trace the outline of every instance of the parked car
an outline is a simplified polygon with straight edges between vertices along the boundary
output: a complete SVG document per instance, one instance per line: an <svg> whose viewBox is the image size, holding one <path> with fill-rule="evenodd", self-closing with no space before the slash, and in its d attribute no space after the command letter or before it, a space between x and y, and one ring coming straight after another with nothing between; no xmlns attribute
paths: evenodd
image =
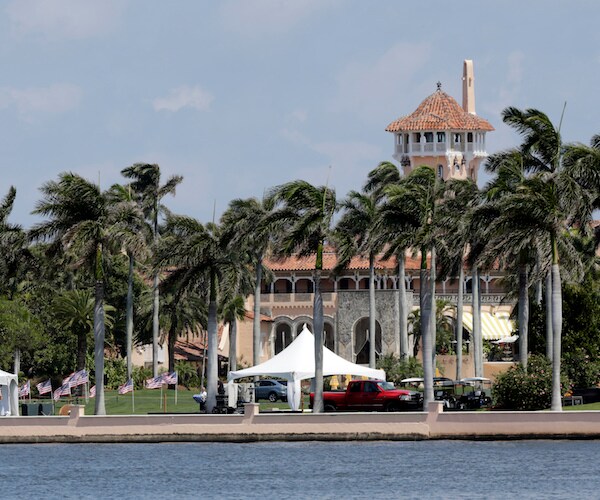
<svg viewBox="0 0 600 500"><path fill-rule="evenodd" d="M286 402L287 400L287 381L284 381L272 379L263 379L255 383L255 401L264 400L268 400L271 402L275 402L279 400Z"/></svg>

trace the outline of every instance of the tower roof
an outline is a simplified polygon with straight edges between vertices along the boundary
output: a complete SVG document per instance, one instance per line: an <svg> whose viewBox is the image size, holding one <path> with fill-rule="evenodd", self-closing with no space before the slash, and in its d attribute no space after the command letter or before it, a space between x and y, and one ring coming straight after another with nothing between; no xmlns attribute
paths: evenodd
<svg viewBox="0 0 600 500"><path fill-rule="evenodd" d="M486 131L493 131L494 127L486 120L475 115L464 111L455 99L441 90L441 85L438 83L438 89L424 100L412 114L398 119L389 124L386 128L387 132L414 131L451 130Z"/></svg>

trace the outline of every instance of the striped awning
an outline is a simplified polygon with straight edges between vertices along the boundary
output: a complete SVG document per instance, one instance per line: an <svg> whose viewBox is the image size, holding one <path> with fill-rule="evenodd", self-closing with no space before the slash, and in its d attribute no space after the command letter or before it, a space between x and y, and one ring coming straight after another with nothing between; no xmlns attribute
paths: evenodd
<svg viewBox="0 0 600 500"><path fill-rule="evenodd" d="M481 324L482 336L484 340L497 340L509 337L511 337L514 328L513 321L509 319L508 315L502 314L493 314L489 312L481 312ZM473 330L473 316L471 312L463 312L463 325L471 334Z"/></svg>

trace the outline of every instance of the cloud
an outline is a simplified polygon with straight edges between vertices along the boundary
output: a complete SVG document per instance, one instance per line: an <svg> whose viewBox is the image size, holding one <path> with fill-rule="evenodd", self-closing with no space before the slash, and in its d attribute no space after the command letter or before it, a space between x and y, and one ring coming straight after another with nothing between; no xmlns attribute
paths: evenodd
<svg viewBox="0 0 600 500"><path fill-rule="evenodd" d="M19 36L32 35L39 35L51 39L81 39L105 34L114 28L124 5L124 1L112 0L14 0L5 8L10 24L11 33Z"/></svg>
<svg viewBox="0 0 600 500"><path fill-rule="evenodd" d="M354 62L345 67L337 77L338 83L338 93L332 103L333 111L350 111L363 116L378 116L389 111L390 103L396 102L400 96L406 95L411 96L414 92L414 75L427 64L432 50L428 43L397 43L374 60L363 62Z"/></svg>
<svg viewBox="0 0 600 500"><path fill-rule="evenodd" d="M202 111L207 111L214 98L210 93L197 86L192 87L186 86L181 86L171 90L168 96L163 98L157 98L153 100L153 107L155 111L165 110L175 112L187 107Z"/></svg>
<svg viewBox="0 0 600 500"><path fill-rule="evenodd" d="M316 12L340 4L342 0L229 0L221 2L220 14L225 28L231 31L246 35L283 34Z"/></svg>
<svg viewBox="0 0 600 500"><path fill-rule="evenodd" d="M7 87L0 87L0 109L14 107L22 119L30 120L34 114L42 113L62 113L68 111L77 107L82 99L83 93L80 87L72 84L55 84L48 87L34 87L22 89Z"/></svg>

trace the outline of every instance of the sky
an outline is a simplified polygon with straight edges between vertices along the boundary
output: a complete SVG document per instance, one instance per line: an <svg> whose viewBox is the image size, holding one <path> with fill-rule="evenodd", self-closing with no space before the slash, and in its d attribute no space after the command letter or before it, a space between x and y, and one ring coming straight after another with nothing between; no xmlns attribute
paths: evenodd
<svg viewBox="0 0 600 500"><path fill-rule="evenodd" d="M153 0L3 0L0 7L0 197L13 185L18 192L11 220L27 228L40 219L31 213L40 197L39 187L69 170L105 187L124 180L120 170L137 162L158 163L164 179L176 174L185 177L175 196L164 201L171 210L206 222L218 217L233 198L260 197L273 186L296 179L334 187L339 197L361 188L369 171L382 161L393 161L393 135L384 131L390 122L413 111L442 82L442 89L461 102L462 60L474 60L476 111L497 129L486 136L488 154L517 145L520 138L501 122L501 111L507 106L542 109L557 125L567 102L561 130L564 140L587 143L600 129L600 3L596 0L462 1L336 0L180 0L173 2Z"/></svg>

